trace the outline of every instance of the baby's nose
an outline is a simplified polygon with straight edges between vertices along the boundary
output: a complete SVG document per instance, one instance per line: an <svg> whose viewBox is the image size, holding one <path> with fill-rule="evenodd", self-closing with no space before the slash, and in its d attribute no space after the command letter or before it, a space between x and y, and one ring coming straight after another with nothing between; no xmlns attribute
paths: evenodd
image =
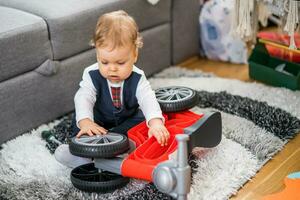
<svg viewBox="0 0 300 200"><path fill-rule="evenodd" d="M116 67L118 66L112 65L109 67L110 71L117 71L118 68Z"/></svg>

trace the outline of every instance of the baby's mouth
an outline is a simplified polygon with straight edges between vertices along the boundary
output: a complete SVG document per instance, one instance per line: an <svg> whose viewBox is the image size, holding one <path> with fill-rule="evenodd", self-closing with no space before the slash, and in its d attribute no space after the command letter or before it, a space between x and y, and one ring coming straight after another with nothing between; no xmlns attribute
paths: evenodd
<svg viewBox="0 0 300 200"><path fill-rule="evenodd" d="M114 75L110 75L109 78L112 80L119 80L120 78L118 76Z"/></svg>

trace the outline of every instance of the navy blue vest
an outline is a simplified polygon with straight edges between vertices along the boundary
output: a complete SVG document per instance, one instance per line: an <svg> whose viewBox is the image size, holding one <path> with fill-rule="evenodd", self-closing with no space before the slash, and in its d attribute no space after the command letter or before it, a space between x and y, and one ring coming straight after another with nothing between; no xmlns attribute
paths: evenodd
<svg viewBox="0 0 300 200"><path fill-rule="evenodd" d="M136 91L138 83L142 75L134 72L124 81L123 88L123 96L122 107L118 110L113 104L109 90L107 80L100 74L99 70L91 70L89 73L91 77L93 84L96 89L97 93L95 105L93 110L94 112L94 121L100 125L106 127L110 127L117 126L127 119L135 114L138 110L139 105L136 96Z"/></svg>

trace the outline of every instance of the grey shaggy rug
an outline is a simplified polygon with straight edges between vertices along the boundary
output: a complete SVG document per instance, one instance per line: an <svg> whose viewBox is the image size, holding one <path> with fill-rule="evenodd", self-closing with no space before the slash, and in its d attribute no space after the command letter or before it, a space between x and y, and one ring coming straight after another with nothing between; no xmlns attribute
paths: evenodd
<svg viewBox="0 0 300 200"><path fill-rule="evenodd" d="M261 84L249 83L221 78L197 71L191 71L176 67L171 67L149 79L153 89L163 86L170 86L174 85L191 87L199 92L200 104L192 109L195 113L203 113L216 110L222 113L223 139L218 147L211 149L196 149L190 160L193 171L193 179L189 199L202 200L220 200L227 199L232 195L236 193L238 189L256 174L259 169L279 151L283 148L285 144L299 132L300 128L300 91L295 92L287 89L269 87ZM160 193L153 185L143 181L132 179L126 187L107 194L84 193L74 188L69 179L70 170L58 163L50 152L54 147L41 140L41 131L46 130L53 130L61 141L65 141L65 134L70 128L70 115L66 117L41 126L34 130L4 144L0 152L0 200L28 199L32 200L39 199L53 199L57 200L76 199L172 199L167 195Z"/></svg>

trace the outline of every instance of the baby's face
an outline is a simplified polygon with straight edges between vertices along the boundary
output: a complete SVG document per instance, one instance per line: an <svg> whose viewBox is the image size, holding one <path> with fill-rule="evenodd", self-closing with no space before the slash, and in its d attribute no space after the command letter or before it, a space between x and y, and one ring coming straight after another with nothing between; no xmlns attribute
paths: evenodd
<svg viewBox="0 0 300 200"><path fill-rule="evenodd" d="M113 83L117 83L122 81L126 79L131 75L133 69L133 65L136 61L137 59L137 52L134 46L135 45L127 45L123 47L117 47L113 49L112 48L111 46L102 47L98 47L96 48L97 54L97 59L99 66L99 70L102 76L109 80L109 81Z"/></svg>

